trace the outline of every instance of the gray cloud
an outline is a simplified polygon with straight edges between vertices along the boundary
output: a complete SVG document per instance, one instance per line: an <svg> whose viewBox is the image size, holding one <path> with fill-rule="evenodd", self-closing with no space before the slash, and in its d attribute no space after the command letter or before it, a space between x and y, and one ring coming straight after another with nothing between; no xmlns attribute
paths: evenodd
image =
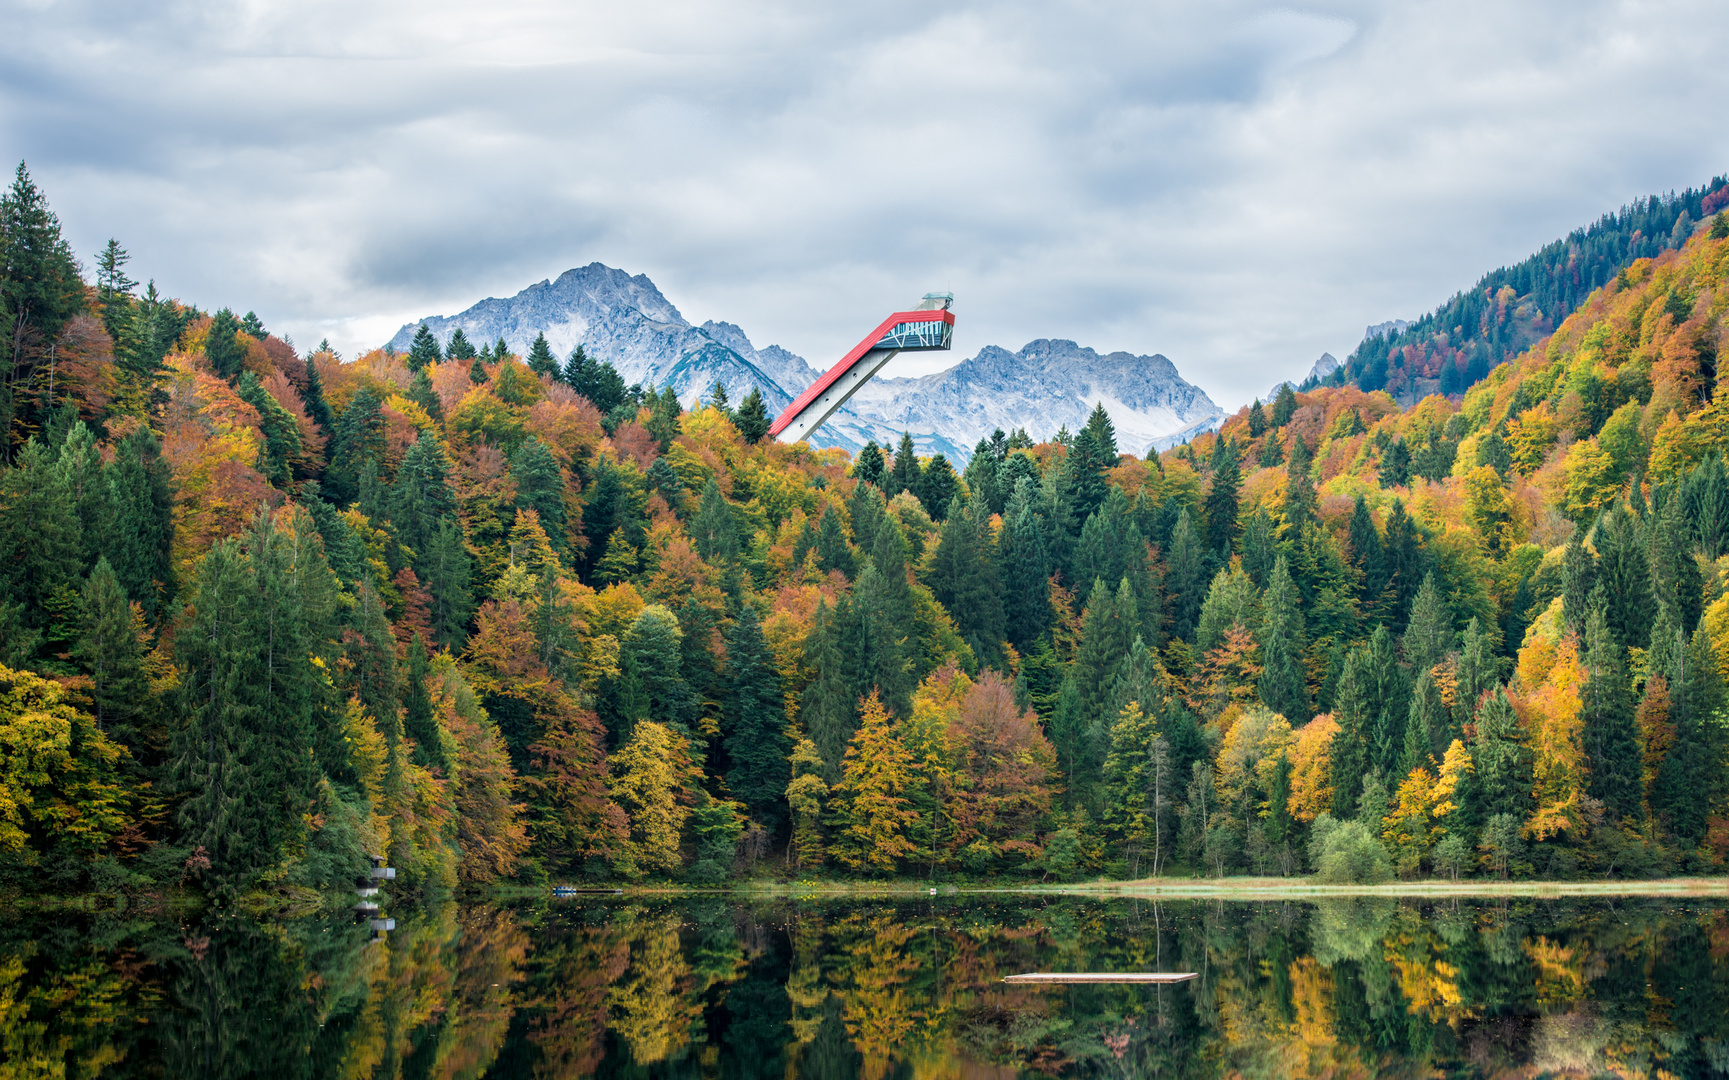
<svg viewBox="0 0 1729 1080"><path fill-rule="evenodd" d="M496 3L121 3L0 0L0 147L28 160L86 258L112 234L135 253L135 272L200 305L249 308L305 344L327 335L346 350L376 343L407 318L461 307L595 260L650 275L690 319L725 318L822 363L845 349L887 309L938 286L958 292L959 349L1068 336L1102 350L1161 351L1223 403L1233 404L1302 369L1325 348L1343 356L1367 322L1420 313L1479 276L1633 197L1699 182L1725 169L1729 139L1711 104L1725 99L1729 14L1715 3L1344 0L1290 4L1103 0L834 4L764 0L648 0L629 5Z"/></svg>

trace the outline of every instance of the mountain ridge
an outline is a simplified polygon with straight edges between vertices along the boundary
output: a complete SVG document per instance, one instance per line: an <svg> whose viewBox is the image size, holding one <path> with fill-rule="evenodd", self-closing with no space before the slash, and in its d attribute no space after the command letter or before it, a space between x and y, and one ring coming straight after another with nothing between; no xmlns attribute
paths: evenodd
<svg viewBox="0 0 1729 1080"><path fill-rule="evenodd" d="M1183 379L1174 363L1161 354L1100 353L1065 339L1036 339L1014 352L992 345L940 372L917 378L878 378L869 383L815 434L812 444L858 450L869 440L892 445L904 430L923 454L940 452L964 463L974 445L996 429L1026 428L1037 438L1050 437L1062 426L1078 430L1095 404L1104 403L1118 425L1120 444L1127 450L1163 449L1218 424L1226 414L1206 393ZM443 345L458 327L476 346L502 338L513 351L523 355L542 332L561 358L580 344L588 354L611 362L628 382L671 386L687 405L706 395L718 380L734 402L759 387L771 412L778 412L822 373L803 358L776 344L758 348L738 324L713 319L693 326L648 277L594 262L531 285L510 298L489 297L452 316L431 316L404 324L388 344L405 351L422 323Z"/></svg>

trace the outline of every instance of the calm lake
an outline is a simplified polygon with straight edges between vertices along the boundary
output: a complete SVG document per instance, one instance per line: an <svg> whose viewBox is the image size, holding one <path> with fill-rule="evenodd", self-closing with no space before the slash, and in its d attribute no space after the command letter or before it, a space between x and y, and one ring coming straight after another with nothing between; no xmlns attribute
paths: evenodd
<svg viewBox="0 0 1729 1080"><path fill-rule="evenodd" d="M381 935L348 919L180 924L114 915L15 921L0 932L0 1077L811 1077L823 1080L1009 1080L1014 1076L1472 1076L1499 1073L1701 1077L1729 1076L1729 906L1711 901L1614 900L1228 902L959 895L900 901L558 900L397 911L395 929ZM1178 986L1004 986L1002 976L1028 971L1197 971L1199 979Z"/></svg>

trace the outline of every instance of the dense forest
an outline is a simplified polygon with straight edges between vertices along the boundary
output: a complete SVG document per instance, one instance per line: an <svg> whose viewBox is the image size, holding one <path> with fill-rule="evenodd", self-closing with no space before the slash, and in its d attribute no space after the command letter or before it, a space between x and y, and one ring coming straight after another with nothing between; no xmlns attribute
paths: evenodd
<svg viewBox="0 0 1729 1080"><path fill-rule="evenodd" d="M1683 245L1701 223L1729 205L1729 177L1720 176L1698 189L1649 196L1543 247L1539 252L1513 266L1497 269L1405 328L1365 338L1341 368L1323 381L1336 387L1350 383L1366 391L1385 390L1402 404L1411 405L1429 393L1457 395L1483 379L1494 367L1511 360L1550 333L1557 324L1635 260L1654 257ZM1315 380L1301 389L1312 389L1323 380Z"/></svg>
<svg viewBox="0 0 1729 1080"><path fill-rule="evenodd" d="M419 335L408 353L299 351L250 314L207 313L131 280L126 250L110 240L88 282L23 166L0 206L6 437L0 487L0 876L14 889L191 887L218 898L336 888L387 858L403 891L553 879L719 881L740 875L1072 879L1096 875L1317 873L1326 881L1425 875L1637 876L1718 868L1729 851L1729 739L1722 710L1729 657L1729 403L1713 396L1729 291L1729 215L1603 283L1546 338L1460 396L1429 396L1410 408L1352 386L1291 391L1156 459L1120 454L1106 411L1041 443L1018 431L982 441L964 473L901 442L857 455L771 441L760 395L683 407L672 392L627 385L603 358Z"/></svg>

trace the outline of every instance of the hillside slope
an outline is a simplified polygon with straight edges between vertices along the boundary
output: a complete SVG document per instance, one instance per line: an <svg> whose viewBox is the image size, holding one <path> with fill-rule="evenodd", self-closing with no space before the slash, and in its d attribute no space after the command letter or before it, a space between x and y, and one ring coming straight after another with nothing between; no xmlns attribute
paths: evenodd
<svg viewBox="0 0 1729 1080"><path fill-rule="evenodd" d="M1351 383L1366 391L1385 390L1406 405L1429 393L1457 394L1478 382L1490 372L1551 332L1555 326L1631 263L1680 247L1702 221L1729 204L1729 177L1718 176L1700 188L1637 201L1547 245L1522 262L1487 273L1471 289L1461 291L1432 312L1408 324L1399 319L1373 328L1332 379L1314 378L1305 386Z"/></svg>

